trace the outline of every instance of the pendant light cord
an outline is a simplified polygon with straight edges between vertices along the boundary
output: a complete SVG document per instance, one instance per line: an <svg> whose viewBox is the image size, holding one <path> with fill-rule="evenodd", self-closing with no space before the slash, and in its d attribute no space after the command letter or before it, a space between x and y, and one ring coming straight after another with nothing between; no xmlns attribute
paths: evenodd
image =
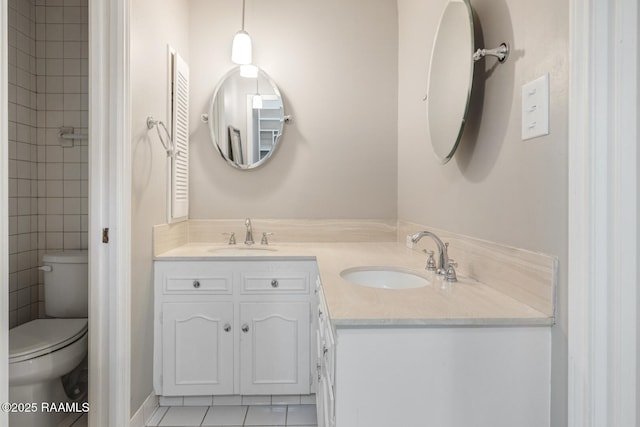
<svg viewBox="0 0 640 427"><path fill-rule="evenodd" d="M242 29L244 32L245 24L245 1L247 0L243 0L242 15Z"/></svg>

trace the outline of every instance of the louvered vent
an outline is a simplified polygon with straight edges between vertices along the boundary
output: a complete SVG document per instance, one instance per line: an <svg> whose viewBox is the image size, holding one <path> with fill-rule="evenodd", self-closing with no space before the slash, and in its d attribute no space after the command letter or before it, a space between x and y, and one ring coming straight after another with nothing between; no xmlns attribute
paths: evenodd
<svg viewBox="0 0 640 427"><path fill-rule="evenodd" d="M171 171L171 198L172 202L171 211L171 220L186 218L188 214L188 189L189 165L189 69L187 64L176 52L173 57L172 96L172 130L176 153L172 158Z"/></svg>

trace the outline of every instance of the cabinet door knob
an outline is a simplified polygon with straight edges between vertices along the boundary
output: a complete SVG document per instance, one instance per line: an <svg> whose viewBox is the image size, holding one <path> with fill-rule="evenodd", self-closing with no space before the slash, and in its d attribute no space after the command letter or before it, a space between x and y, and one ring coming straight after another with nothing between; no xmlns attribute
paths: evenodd
<svg viewBox="0 0 640 427"><path fill-rule="evenodd" d="M242 326L242 330L245 334L246 333L249 331L249 326L247 324L243 324Z"/></svg>
<svg viewBox="0 0 640 427"><path fill-rule="evenodd" d="M196 280L194 280L193 283L193 287L195 288L199 288L200 286L200 282Z"/></svg>
<svg viewBox="0 0 640 427"><path fill-rule="evenodd" d="M226 332L230 332L231 330L231 325L228 323L226 323L223 327L224 331Z"/></svg>
<svg viewBox="0 0 640 427"><path fill-rule="evenodd" d="M278 280L274 279L271 281L271 285L273 288L277 288L279 285Z"/></svg>

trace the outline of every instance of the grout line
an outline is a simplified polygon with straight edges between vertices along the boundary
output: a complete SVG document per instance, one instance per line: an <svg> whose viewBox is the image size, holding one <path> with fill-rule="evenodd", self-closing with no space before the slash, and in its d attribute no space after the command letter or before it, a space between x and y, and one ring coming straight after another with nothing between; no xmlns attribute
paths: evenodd
<svg viewBox="0 0 640 427"><path fill-rule="evenodd" d="M259 407L264 405L246 405L245 414L242 423L242 427L252 427L246 425L247 420L249 411L251 407ZM289 406L300 406L298 405L292 405L286 404L288 405L275 405L275 406L285 406L285 427L288 426L289 421L288 416L288 412ZM174 406L168 406L166 412L165 410L162 416L158 421L156 425L160 425L166 416L169 411ZM209 410L214 410L214 406L209 406L202 419L199 426L202 427L204 420L208 414ZM313 426L317 426L317 418L316 420L316 424L313 424ZM312 405L310 404L303 404L306 405ZM274 405L270 405L272 408ZM240 406L245 406L244 404ZM225 427L224 425L220 427ZM74 423L78 421L76 420ZM312 425L308 426L311 427Z"/></svg>
<svg viewBox="0 0 640 427"><path fill-rule="evenodd" d="M250 409L251 406L249 405L247 405L247 409L246 409L244 418L242 424L243 427L245 426L248 415L248 413Z"/></svg>
<svg viewBox="0 0 640 427"><path fill-rule="evenodd" d="M170 406L162 415L162 416L158 421L157 426L160 426L164 418L172 407Z"/></svg>
<svg viewBox="0 0 640 427"><path fill-rule="evenodd" d="M288 409L289 405L286 405L285 408L285 427L287 426L288 422Z"/></svg>
<svg viewBox="0 0 640 427"><path fill-rule="evenodd" d="M204 414L203 418L200 423L200 427L203 425L204 421L204 418L205 420L208 413L210 409L211 410L213 406L208 406L207 409Z"/></svg>

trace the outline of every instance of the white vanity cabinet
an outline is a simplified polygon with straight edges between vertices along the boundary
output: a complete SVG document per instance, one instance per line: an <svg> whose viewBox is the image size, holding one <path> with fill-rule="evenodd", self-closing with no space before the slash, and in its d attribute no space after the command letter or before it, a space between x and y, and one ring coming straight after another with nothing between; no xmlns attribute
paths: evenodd
<svg viewBox="0 0 640 427"><path fill-rule="evenodd" d="M335 340L322 287L319 278L316 285L317 305L316 315L318 325L316 331L316 368L317 378L316 403L318 422L318 426L329 427L335 427Z"/></svg>
<svg viewBox="0 0 640 427"><path fill-rule="evenodd" d="M541 326L437 325L404 324L370 325L332 324L324 297L322 287L318 280L317 289L316 373L318 382L316 397L318 427L386 427L390 426L419 427L429 426L450 427L486 426L499 427L538 427L550 425L550 328Z"/></svg>
<svg viewBox="0 0 640 427"><path fill-rule="evenodd" d="M315 341L311 339L316 323L312 314L311 282L318 276L315 261L260 261L210 260L186 261L155 261L155 331L154 354L154 387L156 394L163 396L189 396L245 394L310 394L314 383L310 367Z"/></svg>
<svg viewBox="0 0 640 427"><path fill-rule="evenodd" d="M286 302L278 303L246 302L240 304L241 341L240 346L240 386L241 394L308 394L310 385L309 363L310 347L310 307L308 302Z"/></svg>
<svg viewBox="0 0 640 427"><path fill-rule="evenodd" d="M164 362L162 372L163 394L168 395L184 395L233 394L233 373L234 359L232 326L233 318L233 302L166 302L162 308L162 358Z"/></svg>

